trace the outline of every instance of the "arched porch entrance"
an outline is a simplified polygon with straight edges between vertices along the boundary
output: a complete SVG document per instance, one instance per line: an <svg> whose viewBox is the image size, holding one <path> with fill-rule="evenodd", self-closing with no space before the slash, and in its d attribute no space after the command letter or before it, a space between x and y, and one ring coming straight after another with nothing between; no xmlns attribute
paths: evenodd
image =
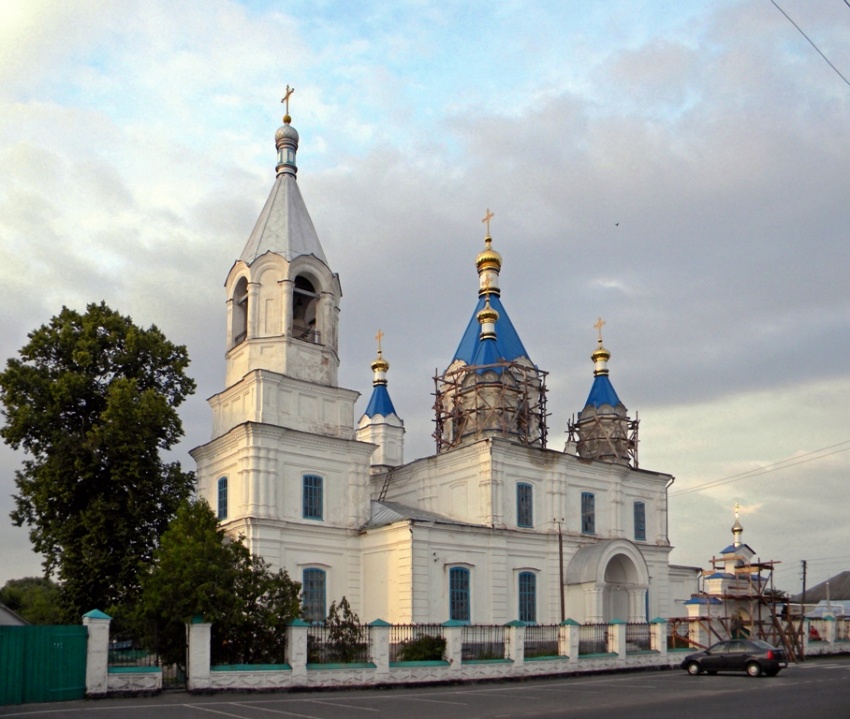
<svg viewBox="0 0 850 719"><path fill-rule="evenodd" d="M566 577L568 605L567 614L584 623L608 623L614 619L632 622L647 621L646 610L646 600L649 581L649 575L645 560L636 546L627 540L618 539L599 543L582 548L575 554L567 568Z"/></svg>

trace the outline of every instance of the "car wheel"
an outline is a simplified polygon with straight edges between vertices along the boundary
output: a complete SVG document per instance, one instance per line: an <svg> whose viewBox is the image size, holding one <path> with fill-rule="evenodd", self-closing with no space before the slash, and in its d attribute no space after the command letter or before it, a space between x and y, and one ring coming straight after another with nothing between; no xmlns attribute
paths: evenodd
<svg viewBox="0 0 850 719"><path fill-rule="evenodd" d="M759 664L755 662L751 662L746 666L746 670L749 676L754 677L758 677L762 674L762 670Z"/></svg>
<svg viewBox="0 0 850 719"><path fill-rule="evenodd" d="M687 665L686 669L689 674L694 676L700 674L700 665L696 662L692 662Z"/></svg>

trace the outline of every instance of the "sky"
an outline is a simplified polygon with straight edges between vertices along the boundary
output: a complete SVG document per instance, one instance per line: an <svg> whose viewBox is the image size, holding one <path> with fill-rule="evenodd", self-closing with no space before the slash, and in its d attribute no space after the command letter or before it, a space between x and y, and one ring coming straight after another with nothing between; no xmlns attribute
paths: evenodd
<svg viewBox="0 0 850 719"><path fill-rule="evenodd" d="M240 254L274 181L275 141L286 85L295 87L289 110L300 136L298 181L331 267L341 278L340 385L360 391L358 415L369 400L376 331L381 328L391 396L406 425L405 459L433 453L432 377L449 363L477 300L476 256L483 246L485 209L491 209L493 246L503 255L502 300L534 363L548 372L549 448L563 449L568 420L581 410L591 387L597 318L602 316L612 384L640 426L639 466L673 475L669 523L673 563L704 567L729 542L737 502L745 540L762 560L776 560L776 586L799 592L802 560L807 560L809 587L850 566L850 241L850 44L850 5L843 0L741 0L498 2L177 1L0 0L0 279L8 301L0 315L0 362L16 356L31 332L67 306L80 310L100 300L144 326L155 324L190 353L198 391L180 408L186 436L172 456L194 470L188 450L211 439L209 397L224 388L225 276ZM0 452L0 582L41 572L26 529L11 525L15 472L25 457L2 445Z"/></svg>

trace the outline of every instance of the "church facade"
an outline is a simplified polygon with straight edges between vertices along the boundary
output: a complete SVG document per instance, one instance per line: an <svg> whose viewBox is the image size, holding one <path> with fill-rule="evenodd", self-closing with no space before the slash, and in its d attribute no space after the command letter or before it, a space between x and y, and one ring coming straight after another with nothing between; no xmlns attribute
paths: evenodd
<svg viewBox="0 0 850 719"><path fill-rule="evenodd" d="M679 605L697 589L693 570L669 565L667 492L673 476L637 467L637 422L629 417L610 380L600 324L589 396L571 429L565 452L547 448L546 373L533 363L503 305L498 275L503 262L488 232L476 262L479 279L474 311L453 358L436 381L436 455L404 463L404 424L392 404L387 381L389 366L380 347L373 365L372 393L364 415L354 418L358 392L337 386L340 279L331 269L298 187L296 157L299 137L287 113L276 135L277 177L255 227L226 280L227 336L225 388L209 400L213 416L212 440L190 452L197 463L198 494L208 500L228 534L243 536L249 549L301 582L305 619L321 622L332 600L345 596L364 622L381 618L394 623L465 622L496 625L515 620L551 625L568 617L580 622L633 621L684 614Z"/></svg>

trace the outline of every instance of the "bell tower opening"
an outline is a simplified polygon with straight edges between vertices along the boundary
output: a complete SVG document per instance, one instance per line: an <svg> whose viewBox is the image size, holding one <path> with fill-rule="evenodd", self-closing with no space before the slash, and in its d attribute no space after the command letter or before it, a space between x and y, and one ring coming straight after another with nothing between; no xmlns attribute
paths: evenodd
<svg viewBox="0 0 850 719"><path fill-rule="evenodd" d="M293 295L293 302L292 331L295 338L318 344L320 343L320 334L317 328L317 308L319 296L312 282L302 275L298 275L295 280Z"/></svg>
<svg viewBox="0 0 850 719"><path fill-rule="evenodd" d="M234 346L244 342L247 337L248 317L248 283L247 278L243 277L238 280L233 293L232 316L232 345Z"/></svg>

